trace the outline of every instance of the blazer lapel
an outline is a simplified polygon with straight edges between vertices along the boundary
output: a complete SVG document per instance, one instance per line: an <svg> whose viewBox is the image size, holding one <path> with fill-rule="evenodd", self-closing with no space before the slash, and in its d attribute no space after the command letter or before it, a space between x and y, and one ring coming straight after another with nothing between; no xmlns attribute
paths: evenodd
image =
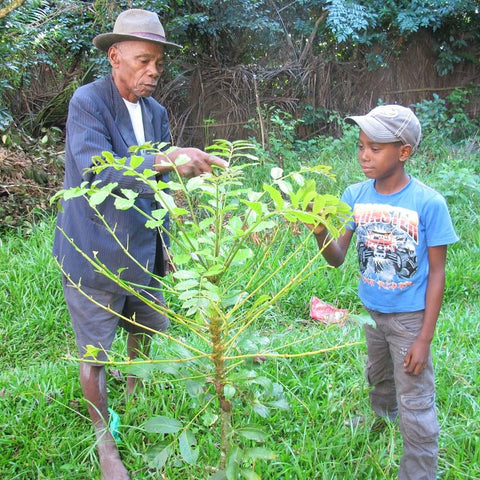
<svg viewBox="0 0 480 480"><path fill-rule="evenodd" d="M123 99L119 93L112 79L112 94L113 114L118 131L118 132L128 147L137 144L130 117L128 110Z"/></svg>
<svg viewBox="0 0 480 480"><path fill-rule="evenodd" d="M146 101L142 98L140 99L142 111L143 124L145 137L146 142L153 141L154 139L153 119L153 115L151 110L148 106Z"/></svg>

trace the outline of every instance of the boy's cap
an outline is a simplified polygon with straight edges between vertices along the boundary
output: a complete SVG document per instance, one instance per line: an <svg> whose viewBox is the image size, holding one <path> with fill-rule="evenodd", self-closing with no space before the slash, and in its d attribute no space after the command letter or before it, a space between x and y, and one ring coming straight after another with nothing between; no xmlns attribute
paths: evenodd
<svg viewBox="0 0 480 480"><path fill-rule="evenodd" d="M382 105L375 108L365 115L361 116L350 116L345 119L346 123L357 124L364 133L372 140L379 143L392 143L400 141L404 144L410 144L414 150L420 145L421 135L421 126L419 121L412 110L406 107L399 105Z"/></svg>

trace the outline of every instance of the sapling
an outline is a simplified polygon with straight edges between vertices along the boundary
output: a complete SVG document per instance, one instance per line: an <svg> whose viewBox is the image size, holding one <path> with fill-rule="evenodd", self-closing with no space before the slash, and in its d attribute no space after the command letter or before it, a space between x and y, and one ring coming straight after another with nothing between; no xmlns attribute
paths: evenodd
<svg viewBox="0 0 480 480"><path fill-rule="evenodd" d="M294 356L288 349L301 343L302 339L289 345L275 345L256 332L256 322L270 311L291 291L322 267L316 247L314 254L304 255L307 250L312 250L311 232L298 225L325 226L333 237L337 237L349 215L348 207L335 196L317 193L316 176L334 178L327 166L304 167L295 172L286 173L278 167L272 168L270 183L265 183L260 191L255 191L246 180L258 167L249 142L217 141L208 151L229 161L227 169L217 168L212 173L186 180L173 172L168 183L157 179L154 171L142 168L142 158L136 151L148 149L160 154L167 146L149 144L134 148L130 161L116 158L108 151L95 158L91 171L96 174L106 169L117 169L149 186L159 207L148 216L136 206L137 192L120 188L117 184L85 183L77 187L58 192L53 199L66 201L77 196L85 197L108 231L116 239L115 226L99 214L97 206L110 196L114 197L117 210L135 209L145 216L145 227L166 233L165 218L170 217L170 259L175 268L167 277L154 276L158 288L164 292L166 302L163 306L150 299L147 287L131 284L122 278L121 271L111 272L99 259L96 252L80 252L98 271L164 315L188 333L189 339L180 338L165 332L154 332L169 341L170 351L162 358L117 361L113 354L107 363L129 367L138 375L170 374L180 378L187 377L186 385L191 398L198 400L198 414L185 424L166 415L151 418L143 425L146 431L166 435L150 453L150 464L161 469L177 447L185 463L195 464L199 454L193 426L200 418L211 427L218 426L219 460L213 471L213 479L259 478L252 465L254 461L274 458L273 451L262 447L249 447L253 442L264 443L266 433L255 424L242 424L241 416L235 417L235 411L250 404L256 414L267 418L272 408L289 408L281 387L258 373L251 365L271 358ZM148 273L148 266L139 264L124 245L124 253ZM298 256L306 259L297 270L286 270L289 264L299 265ZM315 352L302 352L301 355L316 354L329 349L320 349ZM82 292L81 281L75 287ZM123 319L135 323L135 317Z"/></svg>

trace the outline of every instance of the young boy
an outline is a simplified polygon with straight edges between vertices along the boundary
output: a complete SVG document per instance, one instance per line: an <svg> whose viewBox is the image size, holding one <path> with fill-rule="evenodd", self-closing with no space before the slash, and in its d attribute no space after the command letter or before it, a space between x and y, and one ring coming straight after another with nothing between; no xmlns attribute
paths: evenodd
<svg viewBox="0 0 480 480"><path fill-rule="evenodd" d="M417 118L410 109L397 105L381 105L365 115L348 117L346 122L359 125L358 160L368 181L348 186L341 199L352 207L353 217L344 234L335 241L321 225L313 229L319 248L324 248L323 255L329 264L338 268L343 262L355 231L360 275L358 295L377 326L365 325L368 358L366 368L366 377L371 386L370 401L372 408L378 416L392 420L398 415L404 450L400 463L399 480L436 480L439 426L436 418L434 376L430 348L443 297L447 246L458 240L444 198L438 193L406 173L405 164L421 141L421 127Z"/></svg>

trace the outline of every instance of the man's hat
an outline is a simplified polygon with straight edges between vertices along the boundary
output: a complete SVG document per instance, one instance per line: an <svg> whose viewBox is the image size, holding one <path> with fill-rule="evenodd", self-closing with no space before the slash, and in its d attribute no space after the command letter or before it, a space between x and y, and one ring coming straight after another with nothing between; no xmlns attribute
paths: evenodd
<svg viewBox="0 0 480 480"><path fill-rule="evenodd" d="M364 133L372 140L379 143L392 143L400 141L404 144L410 144L415 150L420 143L422 133L420 122L411 109L398 105L382 105L375 108L365 115L361 116L350 116L345 119L346 123L357 124Z"/></svg>
<svg viewBox="0 0 480 480"><path fill-rule="evenodd" d="M114 25L113 33L107 33L96 36L93 40L94 45L101 50L106 52L115 43L128 40L141 40L183 48L180 45L167 41L164 29L156 13L140 9L130 9L119 14Z"/></svg>

